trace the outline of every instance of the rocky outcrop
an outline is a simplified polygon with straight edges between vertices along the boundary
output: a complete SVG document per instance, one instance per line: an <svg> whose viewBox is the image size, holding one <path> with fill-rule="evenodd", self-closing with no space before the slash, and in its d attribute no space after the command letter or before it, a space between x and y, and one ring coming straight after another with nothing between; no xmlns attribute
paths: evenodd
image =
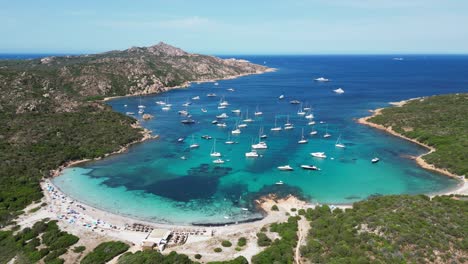
<svg viewBox="0 0 468 264"><path fill-rule="evenodd" d="M99 54L57 57L48 57L40 59L17 61L8 60L0 62L0 109L5 109L15 113L50 111L64 112L72 111L83 102L104 97L156 93L168 90L172 87L183 85L192 81L203 81L235 77L242 75L262 73L271 69L244 60L230 59L223 59L215 57L188 53L182 50L162 42L156 45L148 47L134 47L121 51L112 51Z"/></svg>

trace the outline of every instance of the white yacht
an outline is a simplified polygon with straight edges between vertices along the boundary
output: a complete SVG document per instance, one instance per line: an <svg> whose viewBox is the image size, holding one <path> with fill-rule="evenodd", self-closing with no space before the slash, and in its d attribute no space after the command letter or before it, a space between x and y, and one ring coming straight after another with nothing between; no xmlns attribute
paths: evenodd
<svg viewBox="0 0 468 264"><path fill-rule="evenodd" d="M308 125L314 125L317 123L314 121L310 121L309 120Z"/></svg>
<svg viewBox="0 0 468 264"><path fill-rule="evenodd" d="M263 115L263 112L259 111L258 107L257 105L256 110L254 114L255 116L259 116Z"/></svg>
<svg viewBox="0 0 468 264"><path fill-rule="evenodd" d="M248 122L253 122L254 120L248 117L248 113L249 113L247 108L246 115L246 119L243 120L243 122L250 123Z"/></svg>
<svg viewBox="0 0 468 264"><path fill-rule="evenodd" d="M280 180L281 181L279 181L274 184L279 185L283 185L284 183L284 182Z"/></svg>
<svg viewBox="0 0 468 264"><path fill-rule="evenodd" d="M227 90L231 92L234 92L236 90L232 88L228 88Z"/></svg>
<svg viewBox="0 0 468 264"><path fill-rule="evenodd" d="M140 96L138 108L141 109L147 108L146 107L146 106L142 104L141 99L141 98Z"/></svg>
<svg viewBox="0 0 468 264"><path fill-rule="evenodd" d="M156 101L155 103L158 105L164 105L167 103L163 101Z"/></svg>
<svg viewBox="0 0 468 264"><path fill-rule="evenodd" d="M225 144L232 145L230 144L235 144L236 142L231 139L231 135L232 134L228 133L228 138L225 142Z"/></svg>
<svg viewBox="0 0 468 264"><path fill-rule="evenodd" d="M340 148L344 148L346 147L341 141L341 134L340 134L335 144L336 147Z"/></svg>
<svg viewBox="0 0 468 264"><path fill-rule="evenodd" d="M326 138L332 137L330 136L332 135L328 133L328 125L327 123L326 130L326 131L323 137Z"/></svg>
<svg viewBox="0 0 468 264"><path fill-rule="evenodd" d="M232 134L241 134L241 130L239 128L235 128L237 129L231 131Z"/></svg>
<svg viewBox="0 0 468 264"><path fill-rule="evenodd" d="M201 108L201 111L204 113L208 112L207 111L207 109L205 108Z"/></svg>
<svg viewBox="0 0 468 264"><path fill-rule="evenodd" d="M214 141L212 149L210 155L212 157L221 157L221 153L216 151L216 139L214 139Z"/></svg>
<svg viewBox="0 0 468 264"><path fill-rule="evenodd" d="M291 124L289 120L289 115L287 115L287 120L285 124L284 125L285 127L292 126L293 126L292 122Z"/></svg>
<svg viewBox="0 0 468 264"><path fill-rule="evenodd" d="M309 114L305 115L305 118L310 120L311 119L315 118L314 117L313 113L309 112Z"/></svg>
<svg viewBox="0 0 468 264"><path fill-rule="evenodd" d="M285 97L282 93L278 98L279 100L280 98L280 100L285 98Z"/></svg>
<svg viewBox="0 0 468 264"><path fill-rule="evenodd" d="M260 129L259 132L259 137L258 142L257 144L253 144L251 145L252 149L267 149L268 147L266 143L267 142L261 141L262 129Z"/></svg>
<svg viewBox="0 0 468 264"><path fill-rule="evenodd" d="M216 118L221 119L225 119L229 117L226 113L222 113L222 114L216 116Z"/></svg>
<svg viewBox="0 0 468 264"><path fill-rule="evenodd" d="M132 112L126 112L126 115L134 115L136 113Z"/></svg>
<svg viewBox="0 0 468 264"><path fill-rule="evenodd" d="M313 157L320 158L326 158L327 156L326 157L325 152L312 152L314 153L310 153Z"/></svg>
<svg viewBox="0 0 468 264"><path fill-rule="evenodd" d="M305 170L320 170L319 168L313 165L301 165L301 168Z"/></svg>
<svg viewBox="0 0 468 264"><path fill-rule="evenodd" d="M138 114L143 114L144 113L144 109L142 107L140 110L139 108Z"/></svg>
<svg viewBox="0 0 468 264"><path fill-rule="evenodd" d="M241 112L241 110L239 109L235 109L230 111L233 113L240 114Z"/></svg>
<svg viewBox="0 0 468 264"><path fill-rule="evenodd" d="M192 97L192 100L200 100L200 96L194 96L196 97Z"/></svg>
<svg viewBox="0 0 468 264"><path fill-rule="evenodd" d="M314 130L313 129L310 133L310 135L316 135L318 132Z"/></svg>
<svg viewBox="0 0 468 264"><path fill-rule="evenodd" d="M217 82L215 82L214 85L217 86L220 84Z"/></svg>
<svg viewBox="0 0 468 264"><path fill-rule="evenodd" d="M344 90L341 88L339 88L332 91L336 92L334 93L340 94L344 93Z"/></svg>
<svg viewBox="0 0 468 264"><path fill-rule="evenodd" d="M168 111L172 109L168 106L165 106L161 108L163 111Z"/></svg>
<svg viewBox="0 0 468 264"><path fill-rule="evenodd" d="M225 161L221 159L215 159L217 160L213 160L213 163L217 164L221 164L225 163Z"/></svg>
<svg viewBox="0 0 468 264"><path fill-rule="evenodd" d="M380 161L380 159L376 157L371 160L372 163L376 163Z"/></svg>
<svg viewBox="0 0 468 264"><path fill-rule="evenodd" d="M277 168L282 171L291 171L294 169L289 165L284 165L282 166L278 166Z"/></svg>
<svg viewBox="0 0 468 264"><path fill-rule="evenodd" d="M303 111L302 104L301 105L301 106L298 111L297 114L301 116L307 115L305 114L307 113Z"/></svg>
<svg viewBox="0 0 468 264"><path fill-rule="evenodd" d="M301 140L298 141L298 144L307 144L308 142L308 140L304 138L304 130L302 127L302 135Z"/></svg>
<svg viewBox="0 0 468 264"><path fill-rule="evenodd" d="M228 107L224 106L219 106L216 108L221 109L226 109Z"/></svg>
<svg viewBox="0 0 468 264"><path fill-rule="evenodd" d="M243 123L244 124L240 124L239 123L238 128L244 128L248 126L247 124Z"/></svg>
<svg viewBox="0 0 468 264"><path fill-rule="evenodd" d="M207 97L216 97L216 94L214 93L209 93L208 92Z"/></svg>
<svg viewBox="0 0 468 264"><path fill-rule="evenodd" d="M319 78L315 78L314 80L320 82L329 82L330 80L326 78L322 77L317 77Z"/></svg>
<svg viewBox="0 0 468 264"><path fill-rule="evenodd" d="M257 154L256 150L251 150L250 152L246 152L245 155L246 157L251 158L255 158L259 157L258 152Z"/></svg>
<svg viewBox="0 0 468 264"><path fill-rule="evenodd" d="M219 124L215 124L219 127L223 127L223 128L228 126L225 124L227 123L217 123Z"/></svg>
<svg viewBox="0 0 468 264"><path fill-rule="evenodd" d="M184 116L188 116L189 115L188 111L184 110L180 110L179 112L178 110L178 114Z"/></svg>

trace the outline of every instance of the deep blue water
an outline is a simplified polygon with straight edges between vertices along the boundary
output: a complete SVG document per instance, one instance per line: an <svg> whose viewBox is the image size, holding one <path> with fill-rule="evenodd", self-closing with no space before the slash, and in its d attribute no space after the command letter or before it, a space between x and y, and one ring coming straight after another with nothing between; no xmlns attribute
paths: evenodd
<svg viewBox="0 0 468 264"><path fill-rule="evenodd" d="M371 195L433 193L455 187L456 181L418 167L407 155L418 155L426 151L420 147L384 133L355 123L355 119L369 114L368 110L388 106L388 102L423 96L468 91L468 56L404 56L404 61L394 61L391 56L240 56L253 62L277 68L276 72L248 76L232 80L219 81L218 87L212 83L193 84L190 88L173 90L163 94L140 97L119 98L108 102L118 112L137 112L138 103L146 105L146 112L155 115L155 119L140 122L162 138L133 146L127 153L66 170L64 174L54 180L58 187L80 201L117 213L159 222L192 223L217 223L252 219L260 216L253 206L253 199L265 193L296 194L312 202L337 203L348 203L364 199ZM257 106L265 114L242 130L242 134L231 137L240 144L230 145L224 144L238 117L231 110L240 108L245 115L247 108L251 118ZM251 142L256 140L260 126L268 133L268 149L259 153L263 156L256 159L245 158L244 153L250 151ZM297 115L298 106L288 103L294 98L313 108L316 124L312 129L304 118ZM185 109L182 104L195 96L201 96L188 109L198 123L192 126L182 125L177 111ZM222 153L226 163L220 166L213 164L209 154L214 140L202 140L201 135L209 135L217 139L216 150ZM296 129L274 133L270 131L276 116L278 125L284 125L288 115ZM227 128L218 128L210 123L222 112L228 113ZM165 113L154 101L166 100L174 106ZM216 109L221 95L229 102L231 107L221 110ZM302 171L300 164L312 164L320 167L322 171ZM325 151L328 157L324 160L313 158L309 152ZM333 146L340 133L347 149L339 149ZM296 169L292 172L281 172L276 167L287 163ZM303 128L309 141L308 145L297 144ZM199 149L189 150L192 136L201 145ZM328 83L319 83L312 80L321 76L331 79ZM336 94L332 90L340 87L346 91L343 95ZM370 159L377 155L382 161L372 165ZM333 137L324 140L323 135L326 129ZM309 136L311 129L317 130L319 135ZM176 143L179 137L186 137L185 143ZM214 92L219 96L214 98L205 95ZM284 100L277 100L280 94L287 96ZM207 114L200 111L202 107L208 109ZM280 179L285 185L275 185ZM234 88L235 92L229 92L227 88Z"/></svg>

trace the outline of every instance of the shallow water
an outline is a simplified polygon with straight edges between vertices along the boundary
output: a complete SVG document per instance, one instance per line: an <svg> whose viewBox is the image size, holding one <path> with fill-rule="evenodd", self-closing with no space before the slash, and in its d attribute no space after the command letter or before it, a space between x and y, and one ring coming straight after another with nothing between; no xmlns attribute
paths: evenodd
<svg viewBox="0 0 468 264"><path fill-rule="evenodd" d="M367 198L372 195L432 193L454 188L456 180L419 168L413 160L406 159L405 155L418 155L425 152L423 148L371 128L357 124L354 119L369 114L367 110L389 105L386 103L420 96L467 91L468 77L465 70L468 66L468 56L406 56L404 61L395 61L388 56L251 56L244 59L276 68L277 72L244 77L232 80L219 81L217 86L212 83L193 84L190 88L174 90L163 94L140 97L119 98L108 102L117 112L138 112L137 106L140 102L146 106L145 112L155 115L154 119L140 122L162 138L135 145L126 153L65 170L54 182L61 190L80 201L116 213L157 222L189 224L198 223L218 223L242 221L261 217L253 205L254 198L267 193L296 194L312 202L329 203L349 203ZM230 110L241 109L245 117L248 108L250 118L256 119L237 136L231 138L239 144L229 145L224 144L239 117ZM255 159L244 157L252 142L256 142L261 126L268 135L268 149L260 152L261 156ZM312 107L316 125L308 127L306 118L297 115L299 105L289 104L295 98ZM197 123L193 125L183 125L177 111L185 109L182 104L198 94L201 100L193 100L188 109ZM213 164L209 154L216 138L216 150L222 153L225 163L219 166ZM229 115L226 129L210 124L214 117L224 112ZM287 131L270 132L277 116L277 124L283 126L288 116L295 129ZM172 110L165 112L154 101L166 100L173 105ZM324 160L311 157L309 152L325 151L328 157ZM320 171L305 171L300 168L301 163L319 166ZM227 109L217 110L221 95L231 104ZM309 144L297 144L303 127ZM291 172L278 171L277 166L290 164L295 170ZM347 148L341 149L334 147L339 134ZM327 83L314 82L313 78L322 76L332 79ZM191 150L192 135L201 148ZM376 165L369 161L376 155L382 160ZM342 87L346 93L339 95L331 90ZM258 118L253 115L257 107L264 115ZM322 137L326 130L333 136L327 139ZM201 135L211 135L212 140L201 139ZM319 131L317 135L309 136L311 129ZM206 93L216 93L219 97L207 97ZM278 96L284 93L287 98L278 101ZM183 143L176 142L179 137L187 138ZM206 108L209 112L203 113L200 108ZM283 181L284 185L275 185L279 181ZM234 87L234 92L226 91Z"/></svg>

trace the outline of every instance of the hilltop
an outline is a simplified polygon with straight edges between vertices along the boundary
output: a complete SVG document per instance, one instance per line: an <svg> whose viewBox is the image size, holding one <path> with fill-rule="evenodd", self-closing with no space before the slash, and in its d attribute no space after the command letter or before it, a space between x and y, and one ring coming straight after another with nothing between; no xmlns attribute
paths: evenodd
<svg viewBox="0 0 468 264"><path fill-rule="evenodd" d="M59 112L70 112L75 110L80 106L80 102L104 97L156 93L164 91L171 87L183 85L191 81L202 81L235 77L242 75L262 73L271 69L244 60L230 59L223 59L211 56L189 53L162 42L156 45L148 47L134 47L120 51L111 51L98 54L56 57L55 56L29 60L0 60L0 88L3 92L0 96L0 111L13 112L17 113L54 111Z"/></svg>

